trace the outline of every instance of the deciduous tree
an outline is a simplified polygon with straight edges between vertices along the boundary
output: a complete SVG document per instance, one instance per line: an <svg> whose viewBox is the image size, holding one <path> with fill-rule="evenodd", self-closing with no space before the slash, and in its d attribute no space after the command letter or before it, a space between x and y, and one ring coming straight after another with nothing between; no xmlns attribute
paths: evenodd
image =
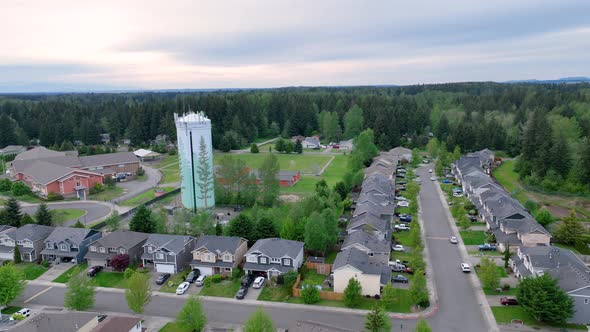
<svg viewBox="0 0 590 332"><path fill-rule="evenodd" d="M484 288L491 289L497 289L500 285L500 279L501 277L499 273L498 268L492 260L487 257L482 257L480 261L479 273L480 279Z"/></svg>
<svg viewBox="0 0 590 332"><path fill-rule="evenodd" d="M517 295L517 299L520 305L532 316L538 321L543 321L560 324L565 322L574 315L574 311L573 300L558 286L557 281L548 274L536 277L531 277L522 279L519 285Z"/></svg>
<svg viewBox="0 0 590 332"><path fill-rule="evenodd" d="M262 184L261 183L262 189L262 203L267 206L272 206L276 201L278 197L279 189L279 181L277 178L278 173L280 169L277 157L273 154L268 154L265 158L260 168L259 173Z"/></svg>
<svg viewBox="0 0 590 332"><path fill-rule="evenodd" d="M182 308L178 313L176 319L176 323L186 331L195 332L200 332L204 329L207 322L207 318L201 304L200 299L196 296L190 296Z"/></svg>
<svg viewBox="0 0 590 332"><path fill-rule="evenodd" d="M149 277L148 275L139 272L135 272L127 281L127 287L125 291L125 297L129 307L134 312L139 314L143 313L145 305L150 302L151 298L151 291Z"/></svg>
<svg viewBox="0 0 590 332"><path fill-rule="evenodd" d="M80 273L71 277L67 284L67 289L64 300L64 306L69 309L72 310L82 311L90 309L94 306L95 290L95 286L85 273Z"/></svg>
<svg viewBox="0 0 590 332"><path fill-rule="evenodd" d="M0 267L0 305L5 306L9 304L14 300L21 295L24 290L25 284L24 276L21 271L12 264L8 264Z"/></svg>
<svg viewBox="0 0 590 332"><path fill-rule="evenodd" d="M263 307L258 307L255 311L244 324L243 331L246 332L276 332L274 324L271 318L262 308Z"/></svg>
<svg viewBox="0 0 590 332"><path fill-rule="evenodd" d="M425 307L429 305L429 293L426 284L426 280L423 274L423 270L415 270L414 275L410 283L409 292L413 303L420 306Z"/></svg>

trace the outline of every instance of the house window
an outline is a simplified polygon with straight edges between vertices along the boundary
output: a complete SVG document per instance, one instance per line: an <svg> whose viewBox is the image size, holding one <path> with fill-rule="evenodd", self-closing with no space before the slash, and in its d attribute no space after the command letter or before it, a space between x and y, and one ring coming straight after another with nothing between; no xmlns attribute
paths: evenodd
<svg viewBox="0 0 590 332"><path fill-rule="evenodd" d="M119 164L118 167L121 168L125 167L125 165L123 164Z"/></svg>
<svg viewBox="0 0 590 332"><path fill-rule="evenodd" d="M123 248L120 248L119 250L119 254L125 254L126 252L127 251Z"/></svg>
<svg viewBox="0 0 590 332"><path fill-rule="evenodd" d="M195 256L196 259L200 259L201 255L201 252L195 252L194 256Z"/></svg>
<svg viewBox="0 0 590 332"><path fill-rule="evenodd" d="M100 253L105 253L106 251L106 249L104 247L100 247L99 250Z"/></svg>
<svg viewBox="0 0 590 332"><path fill-rule="evenodd" d="M46 248L49 249L53 249L53 247L52 243L48 243L50 242L46 243Z"/></svg>
<svg viewBox="0 0 590 332"><path fill-rule="evenodd" d="M271 263L275 263L280 264L280 258L271 258Z"/></svg>
<svg viewBox="0 0 590 332"><path fill-rule="evenodd" d="M268 264L268 258L266 257L261 257L260 259L260 263L263 264Z"/></svg>
<svg viewBox="0 0 590 332"><path fill-rule="evenodd" d="M147 249L148 253L152 253L153 251L153 247L152 246L148 246Z"/></svg>
<svg viewBox="0 0 590 332"><path fill-rule="evenodd" d="M60 244L60 250L63 251L67 251L68 249L66 244Z"/></svg>
<svg viewBox="0 0 590 332"><path fill-rule="evenodd" d="M157 253L156 256L157 259L164 259L164 254L162 253Z"/></svg>
<svg viewBox="0 0 590 332"><path fill-rule="evenodd" d="M231 272L232 269L230 268L226 268L228 267L224 268L224 271L227 272Z"/></svg>
<svg viewBox="0 0 590 332"><path fill-rule="evenodd" d="M292 260L287 258L288 259L284 259L283 261L283 265L286 266L292 266Z"/></svg>
<svg viewBox="0 0 590 332"><path fill-rule="evenodd" d="M227 262L231 262L231 255L227 254L225 254L223 258L223 260Z"/></svg>
<svg viewBox="0 0 590 332"><path fill-rule="evenodd" d="M90 246L90 251L92 252L96 252L96 246Z"/></svg>
<svg viewBox="0 0 590 332"><path fill-rule="evenodd" d="M81 182L79 181L77 181L76 184L77 187L80 187L81 186Z"/></svg>
<svg viewBox="0 0 590 332"><path fill-rule="evenodd" d="M246 261L248 262L257 263L257 256L253 255L249 255L246 257Z"/></svg>
<svg viewBox="0 0 590 332"><path fill-rule="evenodd" d="M586 298L584 300L584 304L589 304L590 300L590 299Z"/></svg>

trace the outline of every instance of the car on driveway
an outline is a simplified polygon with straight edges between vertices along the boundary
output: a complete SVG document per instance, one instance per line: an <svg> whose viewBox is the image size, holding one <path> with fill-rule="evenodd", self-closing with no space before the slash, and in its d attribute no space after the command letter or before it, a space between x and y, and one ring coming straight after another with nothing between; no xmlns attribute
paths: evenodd
<svg viewBox="0 0 590 332"><path fill-rule="evenodd" d="M429 169L428 172L431 173L434 171L431 169Z"/></svg>
<svg viewBox="0 0 590 332"><path fill-rule="evenodd" d="M189 273L185 279L185 282L192 283L196 281L200 275L200 270L196 269L194 269Z"/></svg>
<svg viewBox="0 0 590 332"><path fill-rule="evenodd" d="M102 266L94 266L90 268L87 273L87 276L91 277L91 278L96 276L103 268Z"/></svg>
<svg viewBox="0 0 590 332"><path fill-rule="evenodd" d="M160 274L155 281L157 285L161 285L165 283L166 281L171 275L167 273L163 273L165 274Z"/></svg>
<svg viewBox="0 0 590 332"><path fill-rule="evenodd" d="M190 287L190 283L188 282L183 282L177 287L176 292L177 295L181 295L185 293L188 289Z"/></svg>
<svg viewBox="0 0 590 332"><path fill-rule="evenodd" d="M399 207L409 207L410 203L407 201L400 201L395 204Z"/></svg>
<svg viewBox="0 0 590 332"><path fill-rule="evenodd" d="M412 220L412 216L408 214L400 214L399 216L399 220L402 222L411 222Z"/></svg>
<svg viewBox="0 0 590 332"><path fill-rule="evenodd" d="M262 287L265 281L265 278L261 276L258 276L254 281L252 285L253 288L258 289Z"/></svg>
<svg viewBox="0 0 590 332"><path fill-rule="evenodd" d="M397 231L410 231L410 227L405 224L397 224L395 225L394 226L394 230Z"/></svg>
<svg viewBox="0 0 590 332"><path fill-rule="evenodd" d="M15 320L16 315L21 315L25 317L29 317L31 313L31 310L27 308L24 308L16 312L11 316L9 320L13 321L14 320Z"/></svg>
<svg viewBox="0 0 590 332"><path fill-rule="evenodd" d="M395 198L394 196L395 200L402 201L408 201L410 200L402 196L395 196Z"/></svg>
<svg viewBox="0 0 590 332"><path fill-rule="evenodd" d="M394 245L392 248L393 251L400 252L404 252L405 250L404 246L397 244L399 245Z"/></svg>
<svg viewBox="0 0 590 332"><path fill-rule="evenodd" d="M500 303L503 305L518 305L518 301L514 298L502 297L500 299Z"/></svg>
<svg viewBox="0 0 590 332"><path fill-rule="evenodd" d="M243 287L239 289L235 297L238 299L244 299L248 291L248 289L247 287Z"/></svg>
<svg viewBox="0 0 590 332"><path fill-rule="evenodd" d="M457 237L453 236L450 237L450 242L454 244L457 244L458 242L458 241Z"/></svg>
<svg viewBox="0 0 590 332"><path fill-rule="evenodd" d="M399 283L408 283L409 281L410 280L406 277L402 275L397 275L393 277L392 278L392 282Z"/></svg>
<svg viewBox="0 0 590 332"><path fill-rule="evenodd" d="M451 180L447 179L443 179L441 182L444 184L451 184L452 182Z"/></svg>
<svg viewBox="0 0 590 332"><path fill-rule="evenodd" d="M471 271L470 265L467 263L462 263L461 262L460 267L462 271L462 272L466 273L470 273Z"/></svg>
<svg viewBox="0 0 590 332"><path fill-rule="evenodd" d="M199 287L204 286L204 280L205 280L207 276L205 275L201 275L196 279L195 284L195 285Z"/></svg>
<svg viewBox="0 0 590 332"><path fill-rule="evenodd" d="M495 251L497 250L496 246L491 244L486 243L482 245L479 245L478 247L479 251Z"/></svg>
<svg viewBox="0 0 590 332"><path fill-rule="evenodd" d="M242 278L241 283L242 286L248 288L246 287L250 287L250 286L254 280L254 276L252 275L247 275Z"/></svg>

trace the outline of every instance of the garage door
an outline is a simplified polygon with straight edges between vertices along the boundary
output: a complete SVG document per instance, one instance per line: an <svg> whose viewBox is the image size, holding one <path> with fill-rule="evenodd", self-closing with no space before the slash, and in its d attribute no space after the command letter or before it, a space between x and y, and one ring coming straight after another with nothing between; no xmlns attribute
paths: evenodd
<svg viewBox="0 0 590 332"><path fill-rule="evenodd" d="M194 267L198 268L201 274L204 275L210 276L213 275L213 272L211 267L206 267L196 266Z"/></svg>
<svg viewBox="0 0 590 332"><path fill-rule="evenodd" d="M160 273L175 273L174 265L170 264L156 264L156 271Z"/></svg>
<svg viewBox="0 0 590 332"><path fill-rule="evenodd" d="M0 253L0 260L12 260L14 258L14 254L12 253Z"/></svg>

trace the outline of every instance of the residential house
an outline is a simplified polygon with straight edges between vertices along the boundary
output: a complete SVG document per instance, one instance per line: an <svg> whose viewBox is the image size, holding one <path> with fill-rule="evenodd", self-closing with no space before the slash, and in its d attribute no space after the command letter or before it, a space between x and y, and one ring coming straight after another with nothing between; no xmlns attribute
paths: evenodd
<svg viewBox="0 0 590 332"><path fill-rule="evenodd" d="M384 239L390 238L391 234L391 221L382 219L375 215L370 213L365 213L351 219L347 227L347 233L350 234L354 232L363 230L371 234L381 240Z"/></svg>
<svg viewBox="0 0 590 332"><path fill-rule="evenodd" d="M394 205L376 205L369 203L364 203L362 204L357 202L356 208L353 212L353 217L357 217L366 214L371 214L376 216L385 220L392 220L394 213Z"/></svg>
<svg viewBox="0 0 590 332"><path fill-rule="evenodd" d="M97 322L97 314L92 312L74 311L65 310L60 311L44 309L48 311L42 311L34 310L29 318L22 321L15 325L10 325L8 331L13 332L51 332L55 331L64 332L88 332L91 327Z"/></svg>
<svg viewBox="0 0 590 332"><path fill-rule="evenodd" d="M321 148L321 144L319 138L317 137L306 137L302 142L302 147L305 148L317 149Z"/></svg>
<svg viewBox="0 0 590 332"><path fill-rule="evenodd" d="M188 267L192 258L192 251L195 247L196 240L193 236L179 235L157 234L150 234L143 246L143 253L141 256L142 262L144 266L152 266L156 272L163 273L176 273Z"/></svg>
<svg viewBox="0 0 590 332"><path fill-rule="evenodd" d="M390 150L389 149L389 154L393 157L399 158L397 159L401 161L403 160L407 161L411 161L412 155L412 151L409 149L401 147L397 147Z"/></svg>
<svg viewBox="0 0 590 332"><path fill-rule="evenodd" d="M352 151L354 146L353 143L353 139L348 139L350 140L340 141L338 144L340 150L351 151Z"/></svg>
<svg viewBox="0 0 590 332"><path fill-rule="evenodd" d="M27 224L19 228L7 229L6 231L0 234L0 260L13 260L15 245L18 245L19 251L21 255L21 259L26 262L35 262L42 258L40 254L44 247L44 241L51 233L55 227L33 224Z"/></svg>
<svg viewBox="0 0 590 332"><path fill-rule="evenodd" d="M162 154L150 150L144 149L139 149L135 151L134 150L134 155L138 157L142 162L158 160L162 158Z"/></svg>
<svg viewBox="0 0 590 332"><path fill-rule="evenodd" d="M102 143L105 144L109 144L110 142L110 134L108 133L102 133L104 134L100 134L100 138Z"/></svg>
<svg viewBox="0 0 590 332"><path fill-rule="evenodd" d="M391 243L389 239L382 239L375 235L362 229L361 230L353 232L347 235L341 247L342 250L355 248L366 253L370 262L375 263L387 263L389 260L391 252Z"/></svg>
<svg viewBox="0 0 590 332"><path fill-rule="evenodd" d="M105 235L101 238L89 244L89 249L84 258L88 261L89 266L102 266L106 268L110 267L110 262L112 258L118 254L125 254L129 255L131 264L141 261L141 256L143 252L143 245L147 240L150 234L128 231L116 231Z"/></svg>
<svg viewBox="0 0 590 332"><path fill-rule="evenodd" d="M50 150L41 146L39 146L20 153L15 157L15 160L35 160L53 157L61 157L74 156L78 156L78 152L76 150L72 151L58 151Z"/></svg>
<svg viewBox="0 0 590 332"><path fill-rule="evenodd" d="M272 277L280 275L290 271L297 271L303 262L303 253L304 243L296 241L275 238L259 239L246 253L246 261L243 268L248 273L253 274L260 273Z"/></svg>
<svg viewBox="0 0 590 332"><path fill-rule="evenodd" d="M511 259L510 263L517 277L521 278L534 277L546 274L557 280L558 285L573 299L575 315L567 322L576 324L585 325L590 324L590 269L572 251L558 247L548 246L523 247L518 248L516 254Z"/></svg>
<svg viewBox="0 0 590 332"><path fill-rule="evenodd" d="M362 288L361 294L371 296L380 295L382 287L389 283L391 278L391 269L387 262L371 262L367 253L355 248L345 249L338 253L334 262L333 268L334 278L334 292L343 293L348 284L350 279L354 278L359 282Z"/></svg>
<svg viewBox="0 0 590 332"><path fill-rule="evenodd" d="M197 242L195 248L192 252L192 261L190 264L193 269L199 269L201 274L208 275L231 275L232 271L241 264L248 249L246 239L238 237L202 235Z"/></svg>
<svg viewBox="0 0 590 332"><path fill-rule="evenodd" d="M84 262L84 257L86 254L90 243L95 241L102 237L102 233L96 230L83 228L61 227L56 227L45 240L43 249L41 253L43 260L50 261L71 262L75 264L79 264Z"/></svg>
<svg viewBox="0 0 590 332"><path fill-rule="evenodd" d="M18 154L26 151L26 147L19 145L9 145L1 149L0 150L0 156L5 156L16 155Z"/></svg>

